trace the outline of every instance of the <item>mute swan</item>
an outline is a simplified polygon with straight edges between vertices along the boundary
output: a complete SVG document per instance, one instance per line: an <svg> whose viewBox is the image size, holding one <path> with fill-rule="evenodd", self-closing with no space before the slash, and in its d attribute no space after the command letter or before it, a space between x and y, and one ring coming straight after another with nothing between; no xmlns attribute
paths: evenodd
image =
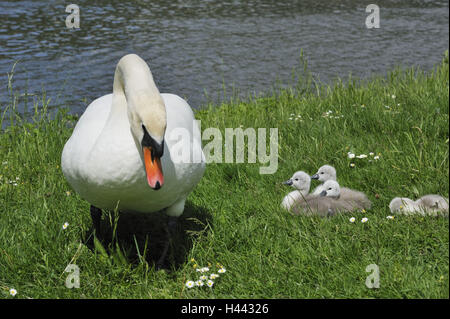
<svg viewBox="0 0 450 319"><path fill-rule="evenodd" d="M96 231L99 231L101 209L113 210L117 207L120 212L135 212L150 213L164 209L169 218L169 226L174 226L177 217L183 213L186 198L203 176L205 168L205 158L201 148L200 132L191 109L185 100L174 94L160 94L147 63L134 53L121 58L117 65L114 76L113 93L98 98L89 105L78 121L70 138L65 145L62 154L62 170L67 180L76 192L91 204L91 214ZM176 157L175 146L188 148L193 159L184 163ZM181 129L185 134L180 138L179 133Z"/></svg>
<svg viewBox="0 0 450 319"><path fill-rule="evenodd" d="M416 212L420 212L420 209L416 202L409 198L403 197L396 197L390 202L389 207L391 212L394 213L402 213L406 215L411 214Z"/></svg>
<svg viewBox="0 0 450 319"><path fill-rule="evenodd" d="M371 202L364 193L344 187L340 187L340 199L345 200L358 204L362 209L370 209L371 205ZM316 179L322 182L325 182L329 180L337 181L336 174L336 169L329 165L325 165L320 167L317 173L312 176L311 175L311 179ZM323 190L323 184L321 184L311 193L314 195L319 195Z"/></svg>
<svg viewBox="0 0 450 319"><path fill-rule="evenodd" d="M420 198L416 201L416 204L428 211L435 213L440 212L446 214L448 214L449 210L449 199L447 198L441 197L443 196L432 194L428 194L430 195L425 195Z"/></svg>
<svg viewBox="0 0 450 319"><path fill-rule="evenodd" d="M415 201L411 199L402 197L396 197L390 202L389 207L392 213L401 213L406 215L410 215L417 214L424 215L428 214L432 215L436 215L441 212L444 215L448 215L448 199L445 198L439 195L429 194L422 197Z"/></svg>
<svg viewBox="0 0 450 319"><path fill-rule="evenodd" d="M335 168L329 165L322 165L324 166L320 167L316 174L312 175L310 179L315 179L321 181L322 183L322 184L316 187L312 193L312 194L317 195L319 195L323 190L323 183L327 181L332 180L336 181L336 172Z"/></svg>
<svg viewBox="0 0 450 319"><path fill-rule="evenodd" d="M293 174L293 176L288 180L282 183L291 186L297 190L291 192L284 197L281 206L287 210L291 210L290 209L294 203L305 198L305 196L309 194L310 184L311 180L309 175L302 171L298 171Z"/></svg>
<svg viewBox="0 0 450 319"><path fill-rule="evenodd" d="M329 180L322 185L323 189L319 196L311 194L306 197L305 200L296 202L292 209L293 213L298 214L316 214L320 216L332 216L338 213L355 211L363 209L362 205L358 200L354 200L347 198L343 200L341 193L341 189L337 181Z"/></svg>

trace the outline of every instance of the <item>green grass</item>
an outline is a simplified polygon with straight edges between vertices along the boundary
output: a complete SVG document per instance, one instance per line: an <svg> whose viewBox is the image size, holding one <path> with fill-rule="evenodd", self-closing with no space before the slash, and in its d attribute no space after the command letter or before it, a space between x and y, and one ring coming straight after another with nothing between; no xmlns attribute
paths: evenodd
<svg viewBox="0 0 450 319"><path fill-rule="evenodd" d="M170 258L170 270L155 270L154 261L160 254L165 216L161 213L146 215L121 215L115 224L107 213L102 226L115 225L117 230L105 232L103 246L88 240L91 228L89 205L74 193L63 177L60 166L61 152L77 118L60 109L50 117L47 109L50 103L46 97L34 101L34 109L26 121L14 111L21 98L10 86L11 104L2 108L4 126L0 138L0 298L12 298L7 290L14 287L18 292L15 298L449 298L449 218L400 216L388 221L390 199L399 195L414 198L427 193L437 193L449 197L449 68L447 54L442 63L428 74L415 69L391 71L387 77L374 78L362 83L352 79L329 87L316 85L310 90L311 79L306 78L294 88L274 90L272 95L208 107L196 113L203 127L217 127L223 132L226 127L279 128L279 168L274 175L259 175L260 164L209 164L203 179L188 199L188 206L179 223ZM315 173L318 167L327 163L336 167L340 184L364 191L373 202L373 208L365 213L356 213L327 218L293 216L279 208L281 200L291 189L281 184L297 170ZM215 281L214 287L185 288L185 282L200 277L193 265L208 266L216 273L218 263L228 270ZM63 271L70 262L80 267L80 289L67 289L64 284L67 274ZM365 284L367 265L375 263L380 268L380 289L368 289ZM373 152L380 155L380 160L347 159L348 151L358 154ZM322 116L329 110L344 117L334 118ZM301 114L303 121L290 119L291 114ZM65 221L71 225L65 230L61 229ZM364 224L359 221L363 216L370 220ZM356 216L356 223L348 222L351 216Z"/></svg>

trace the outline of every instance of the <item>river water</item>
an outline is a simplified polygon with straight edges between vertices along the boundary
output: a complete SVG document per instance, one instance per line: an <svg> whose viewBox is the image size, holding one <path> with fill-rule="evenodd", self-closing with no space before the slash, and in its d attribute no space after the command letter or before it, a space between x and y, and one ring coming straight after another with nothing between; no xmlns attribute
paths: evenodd
<svg viewBox="0 0 450 319"><path fill-rule="evenodd" d="M93 99L111 92L115 66L120 57L128 53L137 53L148 62L160 91L174 93L186 98L193 108L211 101L216 103L236 93L243 97L271 91L275 84L288 85L293 83L293 70L300 68L299 57L302 49L315 78L328 83L337 77L346 77L350 72L354 77L365 78L375 74L384 74L394 66L419 66L428 71L441 60L444 52L449 46L449 1L374 0L370 2L347 0L321 1L222 0L122 1L72 1L80 7L80 29L66 28L66 6L71 2L57 1L0 1L0 102L3 108L9 99L7 87L7 74L18 59L14 74L14 91L22 93L27 92L31 97L45 90L53 106L63 105L80 114ZM372 2L380 7L380 28L367 29L366 24L366 6ZM25 108L22 102L18 108Z"/></svg>

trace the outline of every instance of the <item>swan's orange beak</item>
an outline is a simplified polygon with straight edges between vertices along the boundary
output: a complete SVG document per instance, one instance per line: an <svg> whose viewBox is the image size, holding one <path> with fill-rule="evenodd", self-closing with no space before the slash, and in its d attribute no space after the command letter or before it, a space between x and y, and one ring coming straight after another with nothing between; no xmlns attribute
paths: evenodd
<svg viewBox="0 0 450 319"><path fill-rule="evenodd" d="M164 179L162 169L160 158L152 155L152 148L148 146L144 146L143 148L145 168L147 177L147 181L150 187L156 190L160 189L164 183Z"/></svg>

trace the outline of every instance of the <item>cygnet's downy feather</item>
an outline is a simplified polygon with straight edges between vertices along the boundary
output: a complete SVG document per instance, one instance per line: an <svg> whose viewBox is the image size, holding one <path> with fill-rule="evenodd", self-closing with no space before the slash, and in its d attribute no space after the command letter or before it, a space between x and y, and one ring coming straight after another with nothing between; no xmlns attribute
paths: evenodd
<svg viewBox="0 0 450 319"><path fill-rule="evenodd" d="M340 200L349 202L357 208L361 210L364 209L370 209L372 203L368 198L363 192L358 191L345 187L340 187ZM316 179L324 183L318 186L312 193L312 195L319 195L324 189L324 184L328 180L336 181L337 179L336 169L329 165L323 165L310 179Z"/></svg>
<svg viewBox="0 0 450 319"><path fill-rule="evenodd" d="M306 196L305 200L296 202L294 206L291 208L292 214L316 215L326 217L332 216L338 213L356 211L362 209L360 204L354 201L346 199L342 199L340 192L340 186L336 181L328 180L323 185L324 190L320 194L319 196L313 195Z"/></svg>

